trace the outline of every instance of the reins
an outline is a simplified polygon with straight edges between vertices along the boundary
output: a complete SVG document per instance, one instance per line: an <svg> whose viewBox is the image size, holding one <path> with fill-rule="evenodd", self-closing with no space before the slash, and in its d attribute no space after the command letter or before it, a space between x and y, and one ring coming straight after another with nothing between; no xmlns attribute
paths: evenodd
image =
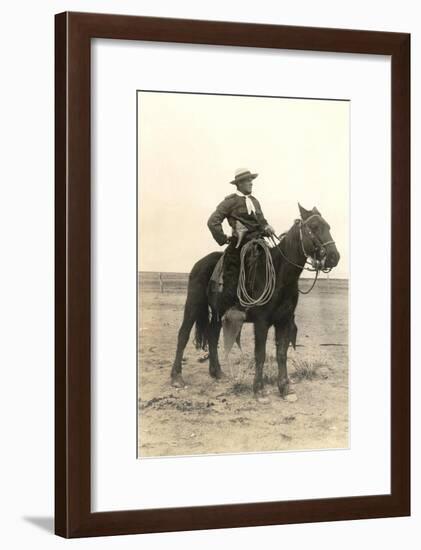
<svg viewBox="0 0 421 550"><path fill-rule="evenodd" d="M304 265L297 264L288 258L281 249L281 245L282 241L291 230L282 234L279 238L275 238L280 242L276 243L273 235L271 238L274 246L278 248L283 258L290 264L301 269L312 272L315 272L315 277L311 286L306 292L298 288L298 291L302 294L309 294L313 289L318 279L319 272L327 273L331 272L331 268L324 268L320 267L320 261L316 259L315 255L317 250L321 248L323 249L330 244L334 244L334 240L327 241L323 243L314 235L314 239L313 240L313 234L307 226L306 228L309 233L309 237L313 243L315 238L317 243L313 252L314 256L308 253L305 249L303 237L303 227L314 217L322 217L318 214L313 214L304 221L300 220L296 220L295 224L299 224L300 241L302 250L305 257L305 261ZM306 267L307 263L313 267Z"/></svg>
<svg viewBox="0 0 421 550"><path fill-rule="evenodd" d="M247 308L252 307L262 306L268 303L272 299L276 284L276 275L271 254L270 249L264 239L253 239L243 246L240 253L240 272L237 289L237 295L240 305ZM301 247L305 257L305 261L304 265L297 264L288 258L281 249L282 240L287 236L291 229L280 236L275 238L280 242L276 243L274 235L269 238L273 244L280 252L283 258L290 264L300 269L312 272L315 272L315 277L311 286L306 292L298 288L299 292L304 295L310 293L315 286L320 272L329 273L332 268L326 268L321 267L322 263L315 257L317 250L323 249L330 244L334 244L333 240L322 243L312 232L306 225L309 220L316 216L321 217L319 214L314 214L305 220L296 220L295 224L299 224L299 231ZM260 246L265 251L265 285L259 297L254 299L247 291L245 262L246 256L254 245ZM303 234L303 226L308 232L308 236L313 243L316 242L314 251L310 255L305 249ZM311 267L306 266L307 262Z"/></svg>

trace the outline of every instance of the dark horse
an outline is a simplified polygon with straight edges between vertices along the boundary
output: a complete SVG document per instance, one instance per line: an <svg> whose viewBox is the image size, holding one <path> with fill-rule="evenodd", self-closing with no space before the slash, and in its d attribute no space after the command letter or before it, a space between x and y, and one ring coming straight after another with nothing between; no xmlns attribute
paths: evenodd
<svg viewBox="0 0 421 550"><path fill-rule="evenodd" d="M268 331L271 326L275 326L276 353L278 368L278 388L283 399L289 392L289 383L287 371L287 353L290 342L295 348L297 329L295 324L294 315L299 296L298 281L308 258L312 259L313 263L324 269L331 269L338 264L340 255L330 234L330 226L315 207L309 212L299 205L301 219L296 220L290 230L283 235L279 245L270 249L276 276L276 283L272 298L266 305L253 307L247 310L246 322L254 323L255 343L255 374L253 388L256 398L264 401L263 375ZM177 388L185 385L182 376L182 358L193 324L196 323L195 343L198 348L209 349L209 372L211 377L218 379L223 376L218 357L218 344L221 328L220 315L211 307L207 292L208 284L215 266L222 253L214 252L204 257L195 264L190 274L183 321L178 334L178 342L176 354L171 373L172 384ZM257 282L256 295L260 295L259 284L263 289L265 275L263 263L258 262L256 282Z"/></svg>

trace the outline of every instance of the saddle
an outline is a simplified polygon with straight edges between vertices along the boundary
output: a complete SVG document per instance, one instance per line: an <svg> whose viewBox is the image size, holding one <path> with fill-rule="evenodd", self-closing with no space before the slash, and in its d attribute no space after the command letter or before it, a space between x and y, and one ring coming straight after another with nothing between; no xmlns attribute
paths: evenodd
<svg viewBox="0 0 421 550"><path fill-rule="evenodd" d="M224 252L214 267L207 289L207 293L209 300L209 304L217 310L218 299L218 295L223 292L223 282L224 262L225 252ZM256 246L250 255L247 265L247 280L250 285L253 286L254 282L257 265L260 255L258 248ZM236 248L238 248L238 242Z"/></svg>
<svg viewBox="0 0 421 550"><path fill-rule="evenodd" d="M246 314L234 306L225 313L222 319L224 346L225 356L227 357L236 341L238 346L241 350L241 329L244 322ZM223 292L223 276L224 258L225 254L224 252L216 264L209 281L207 290L208 300L209 303L214 312L218 312L219 303L218 302L220 294Z"/></svg>
<svg viewBox="0 0 421 550"><path fill-rule="evenodd" d="M225 356L227 357L235 342L241 350L241 331L243 324L246 320L248 308L243 308L238 305L234 305L223 314L222 322ZM224 262L225 253L223 253L215 266L208 284L207 292L209 304L214 312L219 316L219 298L223 290L223 284ZM259 251L253 247L251 257L248 263L248 279L253 287L256 272L257 263L259 256Z"/></svg>

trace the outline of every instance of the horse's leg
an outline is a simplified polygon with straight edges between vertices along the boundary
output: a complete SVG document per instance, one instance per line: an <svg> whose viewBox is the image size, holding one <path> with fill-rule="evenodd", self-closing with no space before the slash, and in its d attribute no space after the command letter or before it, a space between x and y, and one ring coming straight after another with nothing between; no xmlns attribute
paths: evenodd
<svg viewBox="0 0 421 550"><path fill-rule="evenodd" d="M255 374L253 386L254 394L258 401L264 403L269 401L264 393L263 374L263 370L266 354L266 344L269 325L264 321L258 321L254 323L255 341Z"/></svg>
<svg viewBox="0 0 421 550"><path fill-rule="evenodd" d="M209 372L210 376L216 379L219 379L223 377L223 373L219 362L218 351L218 345L221 328L221 321L214 312L210 325L209 336Z"/></svg>
<svg viewBox="0 0 421 550"><path fill-rule="evenodd" d="M185 311L183 321L178 333L178 338L176 354L171 373L171 382L174 387L184 387L185 385L182 375L182 364L183 354L189 338L192 327L196 319L194 313Z"/></svg>
<svg viewBox="0 0 421 550"><path fill-rule="evenodd" d="M284 398L290 393L287 369L287 354L290 341L296 342L291 338L295 339L296 329L293 319L289 321L283 322L275 325L276 352L278 367L278 386L281 397ZM295 333L293 330L295 327Z"/></svg>

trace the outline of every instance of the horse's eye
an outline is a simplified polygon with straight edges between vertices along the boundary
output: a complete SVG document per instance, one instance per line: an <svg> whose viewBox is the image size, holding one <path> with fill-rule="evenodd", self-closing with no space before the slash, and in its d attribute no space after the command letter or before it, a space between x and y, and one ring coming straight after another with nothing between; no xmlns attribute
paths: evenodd
<svg viewBox="0 0 421 550"><path fill-rule="evenodd" d="M318 227L318 224L315 222L310 225L310 226L313 231L317 231Z"/></svg>

